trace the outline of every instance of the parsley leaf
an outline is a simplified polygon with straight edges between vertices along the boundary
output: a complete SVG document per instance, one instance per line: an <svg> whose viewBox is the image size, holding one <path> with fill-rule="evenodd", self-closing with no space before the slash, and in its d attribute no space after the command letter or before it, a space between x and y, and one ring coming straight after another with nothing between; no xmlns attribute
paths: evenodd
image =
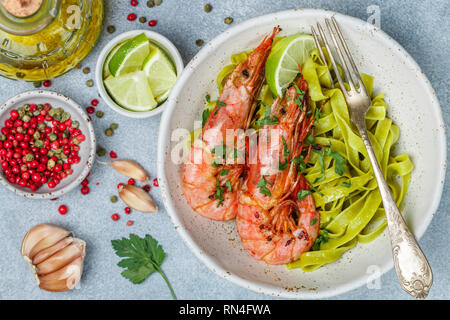
<svg viewBox="0 0 450 320"><path fill-rule="evenodd" d="M229 192L233 191L232 190L231 182L230 181L226 181L225 185Z"/></svg>
<svg viewBox="0 0 450 320"><path fill-rule="evenodd" d="M271 196L271 192L270 191L267 187L266 185L268 184L267 179L266 181L265 176L262 176L257 185L261 194L263 194L267 196Z"/></svg>
<svg viewBox="0 0 450 320"><path fill-rule="evenodd" d="M129 239L125 238L117 240L112 240L111 242L117 256L124 258L118 264L119 267L127 269L120 274L135 284L139 284L145 281L152 273L156 272L160 274L167 284L174 300L176 296L169 282L161 268L160 268L165 258L165 253L163 249L154 238L147 234L143 239L134 234L130 234Z"/></svg>
<svg viewBox="0 0 450 320"><path fill-rule="evenodd" d="M312 220L311 219L310 225L313 226L317 223L318 219L316 218Z"/></svg>
<svg viewBox="0 0 450 320"><path fill-rule="evenodd" d="M320 245L328 242L329 237L328 232L326 229L321 229L319 233L319 235L314 244L311 250L314 251L320 250Z"/></svg>
<svg viewBox="0 0 450 320"><path fill-rule="evenodd" d="M217 189L214 198L215 199L219 200L219 202L217 206L218 207L222 206L225 199L223 196L223 189L224 188L220 187L220 183L219 180L216 180L216 185Z"/></svg>
<svg viewBox="0 0 450 320"><path fill-rule="evenodd" d="M210 95L208 94L206 94L205 97L206 102L209 103L210 103Z"/></svg>
<svg viewBox="0 0 450 320"><path fill-rule="evenodd" d="M220 176L224 176L228 174L230 170L228 169L224 169L219 172Z"/></svg>

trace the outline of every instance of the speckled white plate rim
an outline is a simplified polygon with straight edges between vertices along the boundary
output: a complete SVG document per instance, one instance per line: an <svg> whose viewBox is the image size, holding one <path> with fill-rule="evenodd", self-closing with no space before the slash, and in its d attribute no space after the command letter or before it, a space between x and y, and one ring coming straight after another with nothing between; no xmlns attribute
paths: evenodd
<svg viewBox="0 0 450 320"><path fill-rule="evenodd" d="M32 97L50 97L60 101L64 106L68 106L77 112L78 112L85 122L89 131L90 141L89 139L90 146L88 158L81 173L76 179L66 186L53 192L43 193L26 192L19 189L10 184L1 174L0 177L0 183L15 194L26 198L40 200L46 200L59 197L75 188L86 178L94 164L96 148L96 141L95 134L92 122L84 111L82 107L71 98L57 92L48 90L32 90L20 93L10 98L0 106L0 114L12 107L16 105L18 101Z"/></svg>
<svg viewBox="0 0 450 320"><path fill-rule="evenodd" d="M436 181L439 185L439 190L430 201L430 205L423 224L414 230L415 235L419 240L424 233L439 205L445 179L446 163L447 152L445 127L440 106L436 94L429 81L419 66L404 48L383 31L357 18L322 9L295 9L266 15L250 19L235 26L222 33L207 44L189 63L173 89L167 103L166 110L162 116L159 134L157 162L158 178L163 201L172 222L182 238L192 252L212 271L222 277L236 284L262 294L280 297L291 298L315 299L331 297L358 288L366 283L368 275L358 277L352 281L336 287L324 290L307 292L301 291L288 291L282 288L255 282L231 273L227 271L211 257L206 254L197 243L195 243L183 226L181 221L173 204L171 196L168 192L168 182L165 175L165 154L167 146L170 141L170 135L168 131L170 124L170 118L176 106L176 98L191 74L200 63L221 43L237 35L243 30L264 22L272 24L274 19L281 21L287 18L297 17L301 19L301 15L316 15L320 17L328 17L335 16L338 21L346 21L355 25L365 26L370 30L376 31L384 44L394 49L400 54L404 56L405 61L418 75L418 79L423 82L426 93L432 97L434 102L429 111L440 121L439 134L441 143L437 147L440 151L440 161L441 166L439 171L440 181ZM393 267L393 262L389 261L381 266L382 275Z"/></svg>

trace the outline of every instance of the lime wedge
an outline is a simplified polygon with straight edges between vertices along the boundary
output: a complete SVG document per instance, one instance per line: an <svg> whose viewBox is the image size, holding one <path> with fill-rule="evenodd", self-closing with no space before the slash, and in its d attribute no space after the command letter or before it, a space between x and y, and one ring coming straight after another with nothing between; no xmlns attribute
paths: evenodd
<svg viewBox="0 0 450 320"><path fill-rule="evenodd" d="M111 75L111 73L109 69L109 64L111 60L115 53L119 50L120 46L120 44L119 44L110 52L105 61L103 69L103 78L105 79Z"/></svg>
<svg viewBox="0 0 450 320"><path fill-rule="evenodd" d="M278 96L282 96L284 91L292 82L299 73L299 66L302 66L308 57L309 57L310 51L316 47L313 36L304 34L294 35L282 39L275 44L266 62L265 70L267 82L272 92Z"/></svg>
<svg viewBox="0 0 450 320"><path fill-rule="evenodd" d="M143 33L133 38L128 40L120 46L116 53L114 54L109 62L109 70L112 75L116 77L124 74L134 72L141 69L143 62L150 52L150 44L147 36Z"/></svg>
<svg viewBox="0 0 450 320"><path fill-rule="evenodd" d="M126 109L137 112L148 111L157 106L157 104L152 93L146 74L142 71L138 71L133 73L129 73L116 77L111 76L104 80L104 83L111 97L119 104Z"/></svg>
<svg viewBox="0 0 450 320"><path fill-rule="evenodd" d="M173 64L166 54L158 47L152 47L152 50L148 57L145 60L143 64L143 70L146 74L149 80L150 86L153 93L159 103L165 100L168 96L177 79L177 75Z"/></svg>

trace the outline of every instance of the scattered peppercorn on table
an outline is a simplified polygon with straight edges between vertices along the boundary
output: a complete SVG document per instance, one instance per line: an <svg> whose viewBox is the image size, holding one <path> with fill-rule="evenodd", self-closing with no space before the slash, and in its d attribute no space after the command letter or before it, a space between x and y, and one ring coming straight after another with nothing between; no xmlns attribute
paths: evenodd
<svg viewBox="0 0 450 320"><path fill-rule="evenodd" d="M95 64L100 50L116 35L130 30L148 28L166 36L178 47L186 64L210 40L235 24L263 14L311 5L311 1L287 0L282 2L254 0L243 1L195 0L190 1L152 0L115 1L105 0L105 17L103 30L96 47L80 66L59 78L39 83L27 83L0 78L0 91L2 100L19 93L37 88L56 91L68 96L80 104L92 118L98 143L97 156L99 161L134 160L142 166L148 175L147 182L127 178L110 167L96 163L86 181L74 190L58 199L39 201L19 197L0 187L0 230L4 251L0 258L0 269L3 275L0 281L0 299L171 299L175 294L180 299L272 299L238 286L213 274L191 253L174 228L164 209L156 175L156 153L160 116L140 120L125 117L113 112L99 97L94 81ZM433 46L441 41L436 37L445 37L450 42L448 31L444 29L446 21L445 0L434 1L431 8L417 0L403 4L390 0L381 5L382 28L396 37L425 69L441 99L441 105L447 111L450 104L448 100L449 64L439 57L450 55L449 47L442 56L442 49ZM71 231L86 243L83 276L74 289L61 293L47 292L36 286L35 279L20 253L21 241L29 229L43 223L52 223ZM160 275L152 274L142 284L135 284L120 275L123 269L116 265L120 260L115 251L121 243L118 239L129 238L131 233L143 238L148 234L161 245L166 255L161 267L170 282L171 289ZM442 203L421 243L429 258L437 280L430 293L430 298L450 298L447 289L450 285L445 255L441 256L436 248L450 228L450 221L445 215L450 199L448 186L443 195ZM392 271L381 278L381 289L376 293L364 287L337 297L341 299L359 299L372 298L391 299L404 296L397 283L395 273ZM150 194L158 213L143 213L135 211L121 200L119 192L126 185L133 185ZM317 0L312 5L348 14L367 20L370 16L366 9L372 2L363 0L358 8L352 0ZM410 30L421 30L421 35L414 35L414 43L410 36ZM450 124L450 113L444 111L446 123ZM423 20L423 11L429 19Z"/></svg>

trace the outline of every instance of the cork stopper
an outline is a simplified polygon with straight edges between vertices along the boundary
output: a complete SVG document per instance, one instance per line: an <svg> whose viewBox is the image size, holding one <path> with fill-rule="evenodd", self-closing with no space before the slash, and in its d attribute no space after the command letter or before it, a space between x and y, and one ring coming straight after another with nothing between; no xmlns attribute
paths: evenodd
<svg viewBox="0 0 450 320"><path fill-rule="evenodd" d="M37 12L41 6L43 0L1 0L1 3L6 10L11 14L17 17L21 18L30 16Z"/></svg>

